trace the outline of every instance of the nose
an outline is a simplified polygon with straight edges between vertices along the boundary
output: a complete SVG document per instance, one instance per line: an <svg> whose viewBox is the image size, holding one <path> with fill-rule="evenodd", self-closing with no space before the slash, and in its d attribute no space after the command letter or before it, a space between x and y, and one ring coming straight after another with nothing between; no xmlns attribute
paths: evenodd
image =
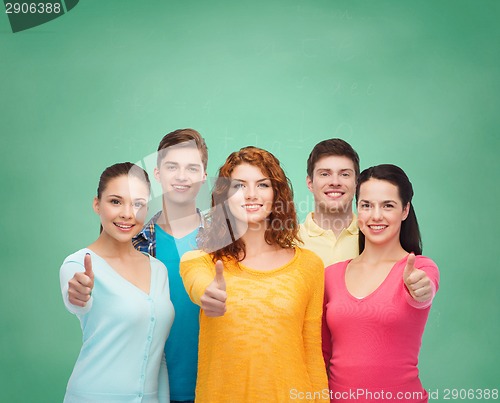
<svg viewBox="0 0 500 403"><path fill-rule="evenodd" d="M134 216L134 213L132 204L126 203L125 202L122 206L120 213L120 216L124 218L130 218Z"/></svg>
<svg viewBox="0 0 500 403"><path fill-rule="evenodd" d="M245 197L246 199L250 200L255 199L256 195L256 190L255 186L253 186L249 185L246 190Z"/></svg>
<svg viewBox="0 0 500 403"><path fill-rule="evenodd" d="M183 181L187 180L186 179L186 174L185 169L181 167L176 172L176 180Z"/></svg>
<svg viewBox="0 0 500 403"><path fill-rule="evenodd" d="M340 185L339 176L337 173L332 173L330 176L329 185L332 186L338 186Z"/></svg>
<svg viewBox="0 0 500 403"><path fill-rule="evenodd" d="M375 205L372 210L372 218L375 220L381 220L382 218L382 210L380 206L376 205Z"/></svg>

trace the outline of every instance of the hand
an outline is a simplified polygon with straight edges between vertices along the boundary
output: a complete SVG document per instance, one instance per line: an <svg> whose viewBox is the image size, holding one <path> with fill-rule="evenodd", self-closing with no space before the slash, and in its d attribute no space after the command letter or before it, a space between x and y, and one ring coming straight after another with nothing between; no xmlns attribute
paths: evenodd
<svg viewBox="0 0 500 403"><path fill-rule="evenodd" d="M227 297L225 280L223 274L223 264L221 260L216 261L215 269L216 273L213 281L209 284L201 298L201 307L207 317L216 317L223 316L226 311L226 301Z"/></svg>
<svg viewBox="0 0 500 403"><path fill-rule="evenodd" d="M424 302L429 300L432 296L432 290L431 281L424 270L417 269L414 267L415 259L415 255L411 252L407 259L407 263L403 272L403 280L412 298L418 302Z"/></svg>
<svg viewBox="0 0 500 403"><path fill-rule="evenodd" d="M92 266L91 257L89 253L87 253L84 258L84 262L85 272L77 272L73 277L68 283L68 292L69 302L74 305L82 307L85 307L90 298L91 293L94 286L94 274L92 270Z"/></svg>

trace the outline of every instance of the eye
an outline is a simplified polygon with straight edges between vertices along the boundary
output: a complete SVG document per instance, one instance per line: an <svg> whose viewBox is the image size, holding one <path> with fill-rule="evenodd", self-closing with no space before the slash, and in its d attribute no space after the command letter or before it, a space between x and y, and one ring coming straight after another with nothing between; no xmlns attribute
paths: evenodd
<svg viewBox="0 0 500 403"><path fill-rule="evenodd" d="M388 203L384 205L384 208L389 209L395 208L394 207L394 205L392 203Z"/></svg>
<svg viewBox="0 0 500 403"><path fill-rule="evenodd" d="M191 172L195 173L199 172L199 168L194 166L193 167L189 167L188 170Z"/></svg>
<svg viewBox="0 0 500 403"><path fill-rule="evenodd" d="M321 171L320 176L325 177L329 176L328 172L322 172Z"/></svg>
<svg viewBox="0 0 500 403"><path fill-rule="evenodd" d="M347 178L351 176L351 174L347 172L343 172L341 175L342 177L346 177Z"/></svg>
<svg viewBox="0 0 500 403"><path fill-rule="evenodd" d="M176 170L176 166L174 165L167 164L169 165L165 165L166 170L168 171L172 171Z"/></svg>
<svg viewBox="0 0 500 403"><path fill-rule="evenodd" d="M141 202L134 202L133 205L135 208L139 209L145 206L145 203Z"/></svg>
<svg viewBox="0 0 500 403"><path fill-rule="evenodd" d="M120 203L121 202L117 199L112 199L111 198L110 203L114 205L119 205Z"/></svg>
<svg viewBox="0 0 500 403"><path fill-rule="evenodd" d="M360 206L360 208L364 209L368 209L370 206L370 204L368 203L362 203L358 206Z"/></svg>
<svg viewBox="0 0 500 403"><path fill-rule="evenodd" d="M266 183L260 183L258 186L262 188L269 188L270 186L270 184Z"/></svg>
<svg viewBox="0 0 500 403"><path fill-rule="evenodd" d="M245 186L241 183L237 182L238 183L235 183L231 186L235 189L240 189L244 187Z"/></svg>

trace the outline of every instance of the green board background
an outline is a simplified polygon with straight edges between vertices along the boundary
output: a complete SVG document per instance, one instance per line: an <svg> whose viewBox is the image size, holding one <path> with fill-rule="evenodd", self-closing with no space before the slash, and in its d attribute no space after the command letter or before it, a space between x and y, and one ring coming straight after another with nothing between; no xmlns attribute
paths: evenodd
<svg viewBox="0 0 500 403"><path fill-rule="evenodd" d="M414 204L423 232L424 252L439 264L442 282L428 321L420 357L421 378L426 389L440 392L437 401L444 401L445 389L499 389L500 260L494 251L498 243L499 155L500 57L499 1L263 1L241 2L82 0L70 13L36 28L13 34L5 14L0 19L1 226L1 400L7 402L60 402L80 347L81 333L77 319L65 311L60 295L58 269L64 257L96 239L99 223L90 206L102 168L119 161L147 160L164 134L179 127L194 127L206 137L210 152L209 172L212 176L229 153L248 144L266 148L280 158L293 184L301 218L312 208L312 199L305 186L305 161L312 146L324 138L343 137L360 153L362 168L381 163L394 163L404 167L416 189Z"/></svg>

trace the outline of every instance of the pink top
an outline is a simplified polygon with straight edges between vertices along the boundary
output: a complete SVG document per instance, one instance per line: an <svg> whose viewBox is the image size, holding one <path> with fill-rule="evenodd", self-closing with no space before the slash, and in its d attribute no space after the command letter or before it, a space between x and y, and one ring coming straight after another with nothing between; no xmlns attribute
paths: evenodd
<svg viewBox="0 0 500 403"><path fill-rule="evenodd" d="M412 298L403 282L403 271L407 261L406 257L394 265L384 281L376 290L364 298L358 299L350 294L345 283L345 271L350 260L335 264L325 269L325 294L323 320L323 353L328 373L331 401L356 401L389 400L409 402L427 402L427 394L420 383L417 365L422 336L429 312L432 300L421 304ZM432 260L423 256L416 256L415 268L423 270L427 273L434 287L434 294L437 290L439 281L439 270Z"/></svg>

